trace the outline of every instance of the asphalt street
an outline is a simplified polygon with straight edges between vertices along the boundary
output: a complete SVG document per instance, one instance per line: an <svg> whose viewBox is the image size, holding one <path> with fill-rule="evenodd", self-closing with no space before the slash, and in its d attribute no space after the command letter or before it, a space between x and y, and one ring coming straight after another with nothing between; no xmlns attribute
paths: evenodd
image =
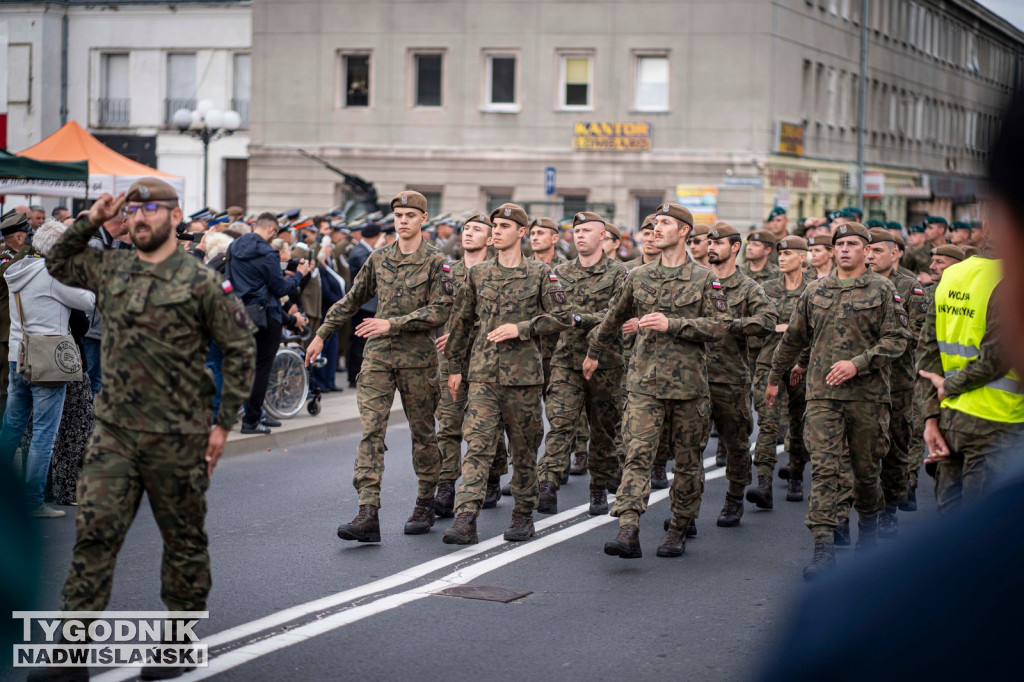
<svg viewBox="0 0 1024 682"><path fill-rule="evenodd" d="M807 503L785 502L785 481L776 481L774 511L757 511L747 502L741 527L728 529L714 525L727 489L723 471L713 465L715 438L706 449L708 478L696 538L688 541L683 557L668 560L654 555L669 508L664 491L656 491L641 524L642 560L624 560L604 555L602 545L616 534L616 519L586 516L587 477L573 477L560 493L558 516L535 515L539 536L528 543L507 543L500 537L511 515L511 498L482 513L478 524L482 544L461 549L441 543L441 534L452 520L440 520L427 536L404 536L401 529L412 508L415 487L407 425L399 416L389 433L381 512L382 544L344 543L334 532L358 510L351 477L358 432L278 450L258 450L222 460L210 488L208 520L214 584L209 604L210 619L196 630L210 646L210 665L180 679L261 680L305 679L400 680L579 680L642 679L665 675L673 679L744 680L755 672L802 584L801 569L811 556L812 541L802 522ZM145 502L120 554L109 610L161 610L159 573L162 547L159 532ZM42 580L43 609L56 609L74 538L73 507L66 518L39 522L47 553ZM447 586L464 585L517 590L527 594L508 603L436 595ZM904 534L934 518L934 500L923 473L919 512L899 515ZM99 680L133 679L138 670L95 670ZM848 549L839 553L840 565L858 560ZM1 676L23 680L24 670Z"/></svg>

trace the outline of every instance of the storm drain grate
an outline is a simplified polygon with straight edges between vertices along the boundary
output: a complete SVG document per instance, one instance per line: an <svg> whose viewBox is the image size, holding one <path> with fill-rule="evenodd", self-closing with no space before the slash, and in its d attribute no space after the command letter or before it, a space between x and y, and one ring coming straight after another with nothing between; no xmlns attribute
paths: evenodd
<svg viewBox="0 0 1024 682"><path fill-rule="evenodd" d="M532 594L532 591L520 591L498 587L465 585L447 588L434 594L445 596L508 603Z"/></svg>

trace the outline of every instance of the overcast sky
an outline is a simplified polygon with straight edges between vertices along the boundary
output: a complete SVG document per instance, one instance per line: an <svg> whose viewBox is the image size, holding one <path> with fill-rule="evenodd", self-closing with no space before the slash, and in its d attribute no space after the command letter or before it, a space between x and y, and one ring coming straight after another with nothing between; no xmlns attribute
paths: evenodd
<svg viewBox="0 0 1024 682"><path fill-rule="evenodd" d="M1024 1L1020 0L978 0L979 4L984 6L1013 24L1019 29L1024 30Z"/></svg>

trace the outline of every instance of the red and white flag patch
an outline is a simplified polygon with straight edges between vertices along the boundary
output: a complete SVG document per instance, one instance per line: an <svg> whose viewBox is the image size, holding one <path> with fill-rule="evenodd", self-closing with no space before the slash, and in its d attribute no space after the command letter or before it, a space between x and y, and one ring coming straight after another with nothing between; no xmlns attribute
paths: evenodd
<svg viewBox="0 0 1024 682"><path fill-rule="evenodd" d="M722 289L722 284L718 281L713 279L712 284L712 288L715 289Z"/></svg>
<svg viewBox="0 0 1024 682"><path fill-rule="evenodd" d="M549 276L549 280L552 281L557 282L558 280L557 276L554 273L550 273Z"/></svg>
<svg viewBox="0 0 1024 682"><path fill-rule="evenodd" d="M898 303L902 303L902 299L901 298L898 294L894 294L893 296L893 300Z"/></svg>
<svg viewBox="0 0 1024 682"><path fill-rule="evenodd" d="M918 295L924 295L924 291L923 289L919 287L915 287L913 290L913 294Z"/></svg>
<svg viewBox="0 0 1024 682"><path fill-rule="evenodd" d="M233 292L233 287L230 280L224 280L221 284L222 289L225 293L229 293Z"/></svg>

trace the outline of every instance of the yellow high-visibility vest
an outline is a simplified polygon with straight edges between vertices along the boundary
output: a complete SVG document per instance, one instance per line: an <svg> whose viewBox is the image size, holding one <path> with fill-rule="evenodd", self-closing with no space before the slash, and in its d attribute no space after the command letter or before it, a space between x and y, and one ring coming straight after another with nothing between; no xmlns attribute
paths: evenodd
<svg viewBox="0 0 1024 682"><path fill-rule="evenodd" d="M947 378L980 356L980 345L985 332L987 309L991 294L1001 278L1001 266L1000 261L974 256L945 270L935 292L936 332L944 374ZM1006 375L983 386L943 400L940 407L955 410L986 420L1005 423L1024 423L1024 388L1015 372L1011 371Z"/></svg>

